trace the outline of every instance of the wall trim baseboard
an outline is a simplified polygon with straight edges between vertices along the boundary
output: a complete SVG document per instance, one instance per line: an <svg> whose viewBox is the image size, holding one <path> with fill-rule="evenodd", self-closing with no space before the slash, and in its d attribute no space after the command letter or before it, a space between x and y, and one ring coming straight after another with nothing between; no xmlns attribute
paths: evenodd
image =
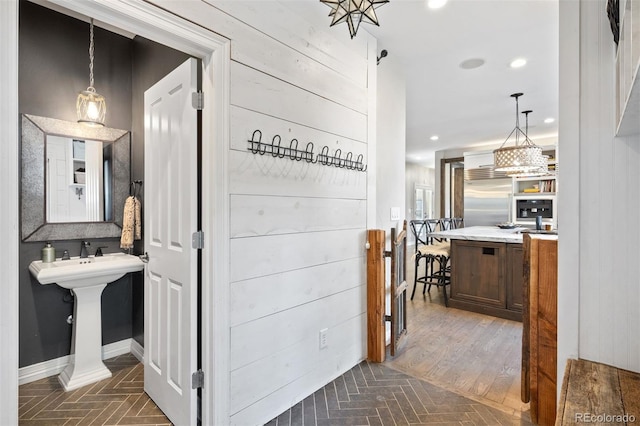
<svg viewBox="0 0 640 426"><path fill-rule="evenodd" d="M135 356L138 360L140 363L144 364L144 347L134 339L131 339L131 351L130 349L131 354Z"/></svg>
<svg viewBox="0 0 640 426"><path fill-rule="evenodd" d="M18 383L21 385L55 375L59 374L66 366L69 362L72 355L68 355L39 363L19 368L18 375ZM137 355L141 352L143 353L143 348L136 342L130 338L102 346L102 359L109 359L124 354L131 353L139 359L142 359ZM138 353L134 353L134 342L137 346L135 349Z"/></svg>

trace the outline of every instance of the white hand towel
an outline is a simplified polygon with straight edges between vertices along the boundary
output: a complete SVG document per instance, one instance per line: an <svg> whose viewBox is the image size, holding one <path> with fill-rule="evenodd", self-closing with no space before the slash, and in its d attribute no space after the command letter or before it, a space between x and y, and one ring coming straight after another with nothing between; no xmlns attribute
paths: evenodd
<svg viewBox="0 0 640 426"><path fill-rule="evenodd" d="M133 248L134 239L138 241L141 237L141 208L140 201L134 196L130 196L126 199L123 214L123 223L120 247L126 249Z"/></svg>

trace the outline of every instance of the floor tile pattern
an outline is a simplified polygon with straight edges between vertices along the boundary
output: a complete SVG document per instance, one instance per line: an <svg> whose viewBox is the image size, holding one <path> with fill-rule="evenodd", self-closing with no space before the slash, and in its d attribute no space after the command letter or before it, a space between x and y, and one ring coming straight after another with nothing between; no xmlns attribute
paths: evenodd
<svg viewBox="0 0 640 426"><path fill-rule="evenodd" d="M266 426L306 426L313 425L317 426L332 425L340 426L365 425L531 425L529 421L512 416L494 408L472 400L379 364L374 364L364 361L346 373L269 422Z"/></svg>
<svg viewBox="0 0 640 426"><path fill-rule="evenodd" d="M169 421L143 390L143 366L131 353L104 361L113 374L112 378L65 393L58 382L57 375L19 386L19 425L24 426L36 425L47 426L66 425L172 425Z"/></svg>

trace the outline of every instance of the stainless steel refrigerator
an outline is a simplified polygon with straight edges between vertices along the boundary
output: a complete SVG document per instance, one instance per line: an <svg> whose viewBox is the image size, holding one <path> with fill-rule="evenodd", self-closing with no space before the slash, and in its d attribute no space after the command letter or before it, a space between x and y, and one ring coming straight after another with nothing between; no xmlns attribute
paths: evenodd
<svg viewBox="0 0 640 426"><path fill-rule="evenodd" d="M493 178L491 179L481 179L465 180L464 187L464 220L465 226L491 225L495 225L499 223L511 222L512 186L512 178Z"/></svg>

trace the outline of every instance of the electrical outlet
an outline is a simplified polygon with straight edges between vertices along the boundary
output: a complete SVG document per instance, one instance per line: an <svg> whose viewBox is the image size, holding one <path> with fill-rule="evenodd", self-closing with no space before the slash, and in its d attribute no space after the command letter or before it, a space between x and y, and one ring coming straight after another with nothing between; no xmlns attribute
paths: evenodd
<svg viewBox="0 0 640 426"><path fill-rule="evenodd" d="M325 328L320 330L319 335L319 345L320 349L322 349L327 348L328 344L328 328Z"/></svg>

